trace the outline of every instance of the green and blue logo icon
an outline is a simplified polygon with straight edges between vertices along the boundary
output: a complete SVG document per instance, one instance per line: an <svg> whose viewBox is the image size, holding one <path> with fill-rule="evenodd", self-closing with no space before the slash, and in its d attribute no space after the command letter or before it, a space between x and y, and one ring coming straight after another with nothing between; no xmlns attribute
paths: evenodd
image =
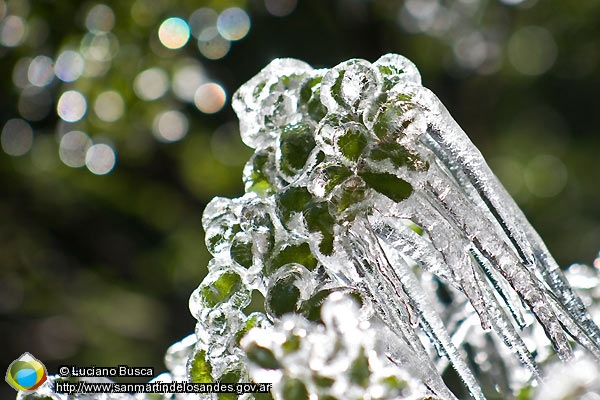
<svg viewBox="0 0 600 400"><path fill-rule="evenodd" d="M40 361L33 357L30 353L26 352L19 358L11 363L6 374L6 380L15 390L26 391L33 391L43 384L47 379L47 374L45 366Z"/></svg>

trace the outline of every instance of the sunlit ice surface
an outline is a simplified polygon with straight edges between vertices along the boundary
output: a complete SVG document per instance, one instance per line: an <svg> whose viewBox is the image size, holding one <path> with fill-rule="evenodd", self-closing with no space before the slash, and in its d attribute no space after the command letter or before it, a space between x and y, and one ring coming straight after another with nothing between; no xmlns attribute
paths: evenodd
<svg viewBox="0 0 600 400"><path fill-rule="evenodd" d="M575 352L585 351L593 357L599 357L599 331L585 307L586 301L576 294L527 220L488 168L481 155L432 93L421 86L419 73L411 62L398 55L387 55L372 63L354 59L327 70L315 70L299 60L277 59L233 95L233 105L240 118L242 139L256 151L243 172L247 195L237 199L215 198L203 214L207 245L214 257L209 266L210 273L190 299L190 309L199 321L194 361L212 365L215 376L225 372L230 363L223 356L227 341L222 329L234 336L238 328L249 322L239 311L248 304L251 290L259 290L265 298L265 319L255 318L252 323L264 328L274 321L277 330L269 334L257 333L242 343L251 360L249 375L276 381L275 393L282 395L291 382L308 395L352 396L353 379L341 389L321 389L310 378L300 379L293 370L288 371L286 357L300 357L280 345L292 340L286 327L302 326L300 337L311 329L300 320L285 322L288 311L328 323L317 299L336 291L359 292L365 322L381 321L392 332L389 347L382 351L397 364L411 369L414 377L440 398L455 398L438 372L438 363L452 365L473 397L485 398L480 382L504 380L491 390L509 396L535 384L545 372L540 367L557 357L566 362L574 358L570 338L580 343ZM550 195L563 187L524 179L540 195ZM560 168L560 164L549 157L532 160L532 168ZM460 348L467 342L478 368L472 371ZM306 361L313 372L328 363L316 358ZM275 361L269 362L252 358L267 349ZM223 285L233 288L213 297L210 287ZM344 382L343 374L331 372L330 379ZM310 352L298 337L296 346ZM357 317L332 324L340 327ZM497 365L504 365L502 379ZM353 357L344 360L352 365Z"/></svg>
<svg viewBox="0 0 600 400"><path fill-rule="evenodd" d="M244 170L245 195L237 199L215 198L206 208L203 219L207 247L214 257L209 264L209 274L190 298L190 311L198 320L196 334L169 348L166 359L170 373L160 379L220 380L234 373L238 380L263 379L275 383L273 392L278 399L297 392L302 397L358 398L366 393L383 399L414 395L456 398L439 372L451 364L473 398L483 399L487 389L497 396L510 396L533 387L542 375L552 376L552 365L599 356L598 329L593 320L599 295L589 283L597 280L598 271L590 267L570 268L565 278L535 231L489 169L481 155L432 93L421 86L418 70L409 60L397 55L387 55L372 63L356 59L319 71L298 60L276 60L232 96L244 142L256 150ZM176 141L186 135L190 125L184 112L172 109L157 115L153 131L158 140ZM114 150L107 144L95 144L85 149L85 166L98 175L114 166ZM532 161L532 168L559 167L555 159L544 157ZM261 311L245 314L254 292L260 293ZM593 388L585 376L577 383L584 391ZM540 184L540 196L560 189ZM499 382L492 389L480 387L484 382ZM473 359L464 359L466 344Z"/></svg>

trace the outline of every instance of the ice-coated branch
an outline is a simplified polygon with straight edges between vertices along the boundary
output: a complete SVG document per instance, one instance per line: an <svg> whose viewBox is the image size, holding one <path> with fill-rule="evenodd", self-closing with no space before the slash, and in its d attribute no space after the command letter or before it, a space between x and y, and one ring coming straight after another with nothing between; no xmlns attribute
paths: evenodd
<svg viewBox="0 0 600 400"><path fill-rule="evenodd" d="M257 150L245 170L246 189L261 196L274 196L283 229L303 237L328 278L356 288L373 302L378 315L409 345L414 345L413 326L418 325L438 351L449 359L474 397L483 397L475 378L450 338L454 327L446 325L424 294L428 289L417 279L410 279L412 271L405 266L415 264L440 284L457 290L476 312L483 331L492 331L535 379L541 376L534 356L522 338L533 321L523 315L534 315L560 358L567 360L572 357L571 338L599 356L598 328L529 223L486 164L482 156L435 96L421 85L419 73L411 62L398 55L386 55L372 64L363 60L349 60L329 70L314 70L298 60L276 60L236 92L233 105L240 118L243 142ZM413 223L419 232L409 229Z"/></svg>
<svg viewBox="0 0 600 400"><path fill-rule="evenodd" d="M544 382L540 366L573 358L573 347L600 359L600 330L531 225L486 164L485 160L434 94L422 86L417 68L403 56L388 54L373 63L353 58L330 69L315 69L296 59L276 59L237 91L232 99L244 143L256 150L244 169L245 195L237 199L214 198L206 208L203 217L207 247L214 257L209 264L209 273L190 299L190 310L198 321L195 335L170 347L166 358L170 372L161 379L187 379L194 383L267 381L275 386L271 394L278 399L385 399L437 397L449 400L469 394L472 398L511 397L528 389L533 381ZM441 377L452 365L462 384ZM198 399L198 395L178 395L164 399ZM199 398L228 398L223 395L207 394ZM259 398L263 395L246 394L240 398Z"/></svg>

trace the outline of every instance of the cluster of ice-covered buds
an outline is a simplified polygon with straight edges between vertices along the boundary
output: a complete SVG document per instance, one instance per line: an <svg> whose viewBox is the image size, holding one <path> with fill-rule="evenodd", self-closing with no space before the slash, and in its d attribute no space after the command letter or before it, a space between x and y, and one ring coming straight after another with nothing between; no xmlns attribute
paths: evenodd
<svg viewBox="0 0 600 400"><path fill-rule="evenodd" d="M243 361L253 353L246 354L239 346L240 338L253 327L267 327L287 314L296 314L297 323L321 322L321 304L332 292L343 292L362 299L365 311L362 320L367 321L374 312L369 299L362 297L356 285L330 268L325 260L337 259L338 266L349 262L341 244L335 243L336 230L371 208L374 195L395 203L407 198L412 191L411 185L392 171L400 166L409 171L424 171L429 165L416 153L407 152L397 140L400 135L410 134L413 118L404 91L394 93L391 89L401 83L416 83L420 79L413 65L400 56L388 55L372 65L365 61L351 60L332 80L335 70L315 70L298 60L276 60L238 91L233 102L239 117L243 140L257 150L243 171L247 194L237 199L215 198L206 208L203 219L207 247L214 257L209 264L209 274L189 300L192 313L199 321L196 333L198 340L190 366L190 375L193 380L209 379L209 375L197 376L197 370L210 371L210 379L219 380L225 377L243 380L249 377ZM389 132L386 110L375 110L372 97L376 92L379 109L385 103L396 116L399 107L405 107L406 125L401 132ZM243 313L253 297L264 300L263 312ZM329 102L320 94L325 86L329 91ZM364 119L371 121L369 129L364 123Z"/></svg>
<svg viewBox="0 0 600 400"><path fill-rule="evenodd" d="M429 163L415 150L409 149L404 143L409 136L418 134L423 122L410 100L410 86L420 84L420 76L412 63L399 55L387 55L372 64L362 60L351 60L329 70L313 69L301 61L289 59L275 60L236 92L232 103L240 119L242 139L248 145L256 149L244 172L246 191L275 195L282 222L293 229L303 229L320 236L319 246L313 250L325 255L332 255L334 229L335 225L352 220L355 214L378 205L390 207L408 197L422 172L428 169Z"/></svg>
<svg viewBox="0 0 600 400"><path fill-rule="evenodd" d="M394 398L425 395L456 398L441 375L449 363L463 382L462 391L483 400L485 389L495 396L511 396L540 376L538 363L547 361L554 350L562 360L572 357L569 335L600 359L600 332L539 237L473 145L435 96L421 85L419 73L412 63L400 55L386 55L373 63L354 59L327 70L314 69L299 60L275 60L234 94L233 106L239 117L242 140L256 151L244 169L245 195L237 199L215 198L207 206L203 216L206 244L214 258L208 264L209 273L190 298L190 310L198 321L195 335L171 347L166 357L172 378L188 379L196 383L239 383L268 378L274 384L273 396L284 399L309 398ZM224 398L228 395L206 394L203 398ZM482 388L481 382L501 382ZM468 363L465 351L475 358Z"/></svg>

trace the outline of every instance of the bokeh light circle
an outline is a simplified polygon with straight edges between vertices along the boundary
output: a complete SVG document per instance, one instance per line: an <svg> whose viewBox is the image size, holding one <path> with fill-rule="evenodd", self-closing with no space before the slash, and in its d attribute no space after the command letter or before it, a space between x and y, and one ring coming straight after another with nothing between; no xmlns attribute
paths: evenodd
<svg viewBox="0 0 600 400"><path fill-rule="evenodd" d="M174 94L180 99L187 102L193 102L196 90L201 85L207 81L204 70L200 64L194 61L177 69L174 74L173 78L172 87Z"/></svg>
<svg viewBox="0 0 600 400"><path fill-rule="evenodd" d="M216 27L217 21L219 15L216 11L211 8L205 7L193 11L189 18L189 25L192 35L197 39L203 30L209 27Z"/></svg>
<svg viewBox="0 0 600 400"><path fill-rule="evenodd" d="M210 27L205 29L204 29L198 38L198 48L203 56L212 60L217 60L223 58L229 51L231 46L231 42L220 35L216 27Z"/></svg>
<svg viewBox="0 0 600 400"><path fill-rule="evenodd" d="M18 113L24 118L30 121L39 121L44 119L49 114L52 107L52 100L49 89L46 87L27 86L21 93L17 105Z"/></svg>
<svg viewBox="0 0 600 400"><path fill-rule="evenodd" d="M77 51L67 50L59 54L54 69L56 75L62 82L72 82L77 80L83 74L85 67L85 60Z"/></svg>
<svg viewBox="0 0 600 400"><path fill-rule="evenodd" d="M532 159L527 165L524 171L524 180L527 187L531 193L538 197L545 198L550 198L559 194L566 186L568 179L568 173L566 168L562 161L553 155L543 154Z"/></svg>
<svg viewBox="0 0 600 400"><path fill-rule="evenodd" d="M139 73L134 80L134 84L133 87L136 94L140 99L148 101L156 100L164 95L168 89L169 83L169 78L167 74L163 69L156 67L145 70Z"/></svg>
<svg viewBox="0 0 600 400"><path fill-rule="evenodd" d="M187 135L189 126L188 118L182 113L176 110L169 110L163 112L156 116L153 125L153 133L158 140L165 142L172 142L179 141Z"/></svg>
<svg viewBox="0 0 600 400"><path fill-rule="evenodd" d="M1 146L5 153L12 156L21 156L29 152L33 143L33 131L29 123L21 119L11 119L6 122L2 130L0 141Z"/></svg>
<svg viewBox="0 0 600 400"><path fill-rule="evenodd" d="M87 150L85 158L85 164L89 171L96 175L105 175L109 173L113 170L116 163L116 154L112 147L106 144L101 143L99 144L94 144Z"/></svg>
<svg viewBox="0 0 600 400"><path fill-rule="evenodd" d="M513 158L505 156L498 156L489 160L489 164L496 175L501 181L504 187L516 198L522 195L522 191L525 186L523 172L524 168L521 162Z"/></svg>
<svg viewBox="0 0 600 400"><path fill-rule="evenodd" d="M117 36L109 32L110 33L105 33L95 34L89 33L84 36L81 41L80 48L82 55L89 61L107 62L112 60L118 53L120 45Z"/></svg>
<svg viewBox="0 0 600 400"><path fill-rule="evenodd" d="M28 77L29 67L31 63L32 59L29 57L21 57L15 64L13 68L12 75L12 80L14 85L19 89L23 89L30 85L29 79Z"/></svg>
<svg viewBox="0 0 600 400"><path fill-rule="evenodd" d="M172 49L178 49L183 47L188 42L190 35L190 30L186 21L177 17L172 17L163 21L159 28L158 34L160 42L167 48Z"/></svg>
<svg viewBox="0 0 600 400"><path fill-rule="evenodd" d="M472 70L476 69L484 63L487 57L488 49L485 39L481 33L477 31L472 31L456 41L453 47L453 51L455 59L458 65L462 66L464 68Z"/></svg>
<svg viewBox="0 0 600 400"><path fill-rule="evenodd" d="M87 102L84 96L79 92L74 90L63 92L60 97L57 106L57 112L60 118L67 122L75 122L80 120L85 114L87 110Z"/></svg>
<svg viewBox="0 0 600 400"><path fill-rule="evenodd" d="M224 89L221 85L214 83L207 83L200 86L195 93L194 99L194 103L199 110L207 114L213 114L221 110L225 104L226 100L226 93Z"/></svg>
<svg viewBox="0 0 600 400"><path fill-rule="evenodd" d="M86 164L85 163L87 150L92 146L92 141L86 133L81 131L71 131L64 134L60 140L59 149L59 156L62 162L69 167L78 168Z"/></svg>
<svg viewBox="0 0 600 400"><path fill-rule="evenodd" d="M272 15L278 17L282 17L290 15L295 9L297 5L297 0L265 0L264 2L266 10Z"/></svg>
<svg viewBox="0 0 600 400"><path fill-rule="evenodd" d="M91 8L86 17L85 25L88 30L93 33L105 33L110 31L113 29L115 22L115 15L112 9L108 6L104 4L98 4Z"/></svg>
<svg viewBox="0 0 600 400"><path fill-rule="evenodd" d="M545 28L538 26L529 26L520 29L513 33L508 43L508 57L511 63L520 73L531 76L540 75L548 71L553 65L557 57L558 51L557 46L550 32Z"/></svg>
<svg viewBox="0 0 600 400"><path fill-rule="evenodd" d="M232 166L240 166L245 164L247 160L245 148L245 145L241 142L239 132L239 125L234 122L228 122L217 128L213 133L211 139L211 151L214 158L223 165Z"/></svg>
<svg viewBox="0 0 600 400"><path fill-rule="evenodd" d="M46 42L50 37L50 30L49 23L43 18L39 16L31 16L27 21L27 35L25 39L24 44L33 48L40 48L44 46Z"/></svg>
<svg viewBox="0 0 600 400"><path fill-rule="evenodd" d="M29 65L28 72L28 79L29 83L35 86L41 87L46 86L51 83L54 77L54 64L53 60L49 57L40 55L34 58Z"/></svg>
<svg viewBox="0 0 600 400"><path fill-rule="evenodd" d="M225 39L232 41L236 41L245 37L248 33L251 25L249 16L243 9L236 7L225 9L218 17L216 26L219 33Z"/></svg>
<svg viewBox="0 0 600 400"><path fill-rule="evenodd" d="M125 103L120 93L116 91L111 90L100 93L94 103L94 112L100 119L106 122L115 122L123 116L125 109Z"/></svg>
<svg viewBox="0 0 600 400"><path fill-rule="evenodd" d="M16 47L22 44L26 37L27 31L27 25L24 19L18 16L10 15L0 21L0 44L7 47Z"/></svg>

